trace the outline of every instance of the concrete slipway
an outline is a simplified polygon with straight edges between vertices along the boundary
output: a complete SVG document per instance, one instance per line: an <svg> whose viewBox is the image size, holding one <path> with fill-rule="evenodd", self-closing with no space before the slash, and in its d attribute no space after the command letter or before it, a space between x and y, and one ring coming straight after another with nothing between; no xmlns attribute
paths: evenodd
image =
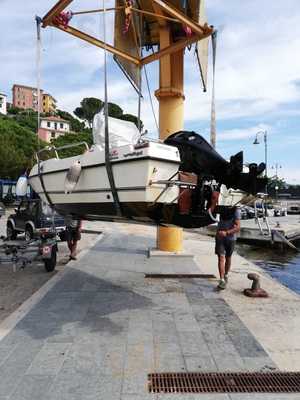
<svg viewBox="0 0 300 400"><path fill-rule="evenodd" d="M93 247L53 278L22 307L0 325L0 399L61 400L120 399L124 400L157 399L218 399L300 399L300 394L283 395L265 394L212 394L185 394L155 395L147 393L147 374L151 372L216 371L269 371L274 369L300 371L300 297L276 282L246 260L236 255L228 289L222 293L215 291L216 280L192 279L172 280L145 279L144 273L217 273L212 240L194 233L185 233L185 251L195 254L195 258L147 257L147 249L155 245L155 228L141 226L104 223L97 226L105 232ZM249 299L240 294L250 284L245 275L251 271L259 271L262 276L262 285L272 296L268 299Z"/></svg>

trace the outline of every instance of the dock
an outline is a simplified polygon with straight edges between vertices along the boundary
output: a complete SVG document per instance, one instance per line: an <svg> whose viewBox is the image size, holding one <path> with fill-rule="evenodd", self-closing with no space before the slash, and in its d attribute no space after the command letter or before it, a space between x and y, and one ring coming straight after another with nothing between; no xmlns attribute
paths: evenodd
<svg viewBox="0 0 300 400"><path fill-rule="evenodd" d="M217 278L196 279L197 273L205 277L218 274L213 240L195 233L185 233L185 250L195 257L148 257L148 249L155 245L155 229L151 227L104 223L96 229L103 231L96 244L51 279L46 287L34 294L27 307L18 310L0 325L0 398L8 400L41 400L89 400L93 399L118 400L177 400L181 399L222 400L277 400L300 400L300 393L280 394L235 393L201 394L192 393L180 394L148 393L148 374L170 372L245 372L300 371L299 329L300 325L300 297L272 279L257 267L238 255L233 256L233 268L227 290L220 292L216 290ZM260 272L262 286L271 296L266 299L249 299L243 295L243 289L251 285L246 274L250 272ZM166 279L148 279L145 274L168 274ZM179 274L179 278L171 278L172 274Z"/></svg>
<svg viewBox="0 0 300 400"><path fill-rule="evenodd" d="M292 244L300 239L300 215L289 215L281 217L268 217L268 223L271 231L269 231L265 222L260 218L262 229L261 231L255 219L241 220L241 229L237 236L238 241L249 244L262 245L276 245L274 246L282 245L287 246L287 242L284 243L283 238ZM201 232L210 236L215 236L217 225L215 224L199 230Z"/></svg>

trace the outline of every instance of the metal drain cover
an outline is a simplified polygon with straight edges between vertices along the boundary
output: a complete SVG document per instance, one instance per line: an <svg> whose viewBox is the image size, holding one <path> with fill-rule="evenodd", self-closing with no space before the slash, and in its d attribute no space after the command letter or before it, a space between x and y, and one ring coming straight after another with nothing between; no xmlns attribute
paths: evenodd
<svg viewBox="0 0 300 400"><path fill-rule="evenodd" d="M300 372L269 372L265 373L255 372L247 373L153 373L148 375L148 388L150 393L293 393L300 392Z"/></svg>

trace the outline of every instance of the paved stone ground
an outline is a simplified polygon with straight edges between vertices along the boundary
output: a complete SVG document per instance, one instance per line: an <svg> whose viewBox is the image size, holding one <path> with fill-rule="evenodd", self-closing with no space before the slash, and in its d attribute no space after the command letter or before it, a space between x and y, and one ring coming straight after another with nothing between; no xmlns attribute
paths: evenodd
<svg viewBox="0 0 300 400"><path fill-rule="evenodd" d="M186 272L196 273L200 270L195 262L188 258L146 258L147 247L154 247L154 240L148 236L128 234L124 228L115 233L109 229L102 239L86 255L66 269L61 279L0 343L0 400L71 400L120 399L124 400L159 399L218 399L300 399L295 395L228 395L224 394L202 395L153 395L147 393L147 376L148 372L215 371L237 371L250 370L269 371L277 368L261 346L216 290L216 282L196 279L174 280L144 279L144 273L157 272L173 273Z"/></svg>
<svg viewBox="0 0 300 400"><path fill-rule="evenodd" d="M0 323L14 311L34 293L56 274L57 271L62 270L69 260L69 251L67 247L67 243L58 241L58 259L56 269L52 273L45 272L44 264L40 262L35 262L29 265L24 269L18 269L17 272L14 272L11 264L0 264ZM95 235L84 233L78 244L78 252L90 246L95 240ZM6 234L6 226L7 218L13 211L13 209L6 210L6 215L0 218L0 236ZM84 222L84 229L87 225L90 230L94 228L93 223L89 222ZM21 235L19 239L24 240Z"/></svg>

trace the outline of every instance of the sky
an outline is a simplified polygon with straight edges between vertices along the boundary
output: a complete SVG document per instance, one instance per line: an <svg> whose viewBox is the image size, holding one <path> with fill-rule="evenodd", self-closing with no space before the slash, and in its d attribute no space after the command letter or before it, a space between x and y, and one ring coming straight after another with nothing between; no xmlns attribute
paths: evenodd
<svg viewBox="0 0 300 400"><path fill-rule="evenodd" d="M300 184L300 13L299 0L272 1L268 0L206 0L208 22L218 30L216 73L217 150L226 158L243 149L245 162L264 162L264 152L263 133L258 133L259 145L252 145L257 132L267 131L268 159L268 176L274 176L277 164L279 177L292 184ZM55 29L42 29L42 88L57 99L59 108L72 112L84 97L94 97L103 98L103 70L104 62L103 51ZM55 0L32 0L22 1L0 0L0 92L6 93L11 100L11 88L14 83L36 86L36 34L34 20L35 15L42 16L55 4ZM209 67L208 92L202 92L198 68L193 51L186 51L185 62L185 129L194 131L209 139L210 125L211 83L211 59ZM126 113L137 114L137 96L109 54L108 59L109 101L119 104ZM73 17L72 24L85 31L102 38L103 26L100 16L89 16ZM158 135L145 84L143 84L142 119L147 130L154 136ZM74 11L102 7L102 0L75 0L69 8ZM158 62L147 68L152 94L158 87ZM111 40L113 21L109 14L107 18L107 37ZM158 103L153 95L156 116L158 119Z"/></svg>

